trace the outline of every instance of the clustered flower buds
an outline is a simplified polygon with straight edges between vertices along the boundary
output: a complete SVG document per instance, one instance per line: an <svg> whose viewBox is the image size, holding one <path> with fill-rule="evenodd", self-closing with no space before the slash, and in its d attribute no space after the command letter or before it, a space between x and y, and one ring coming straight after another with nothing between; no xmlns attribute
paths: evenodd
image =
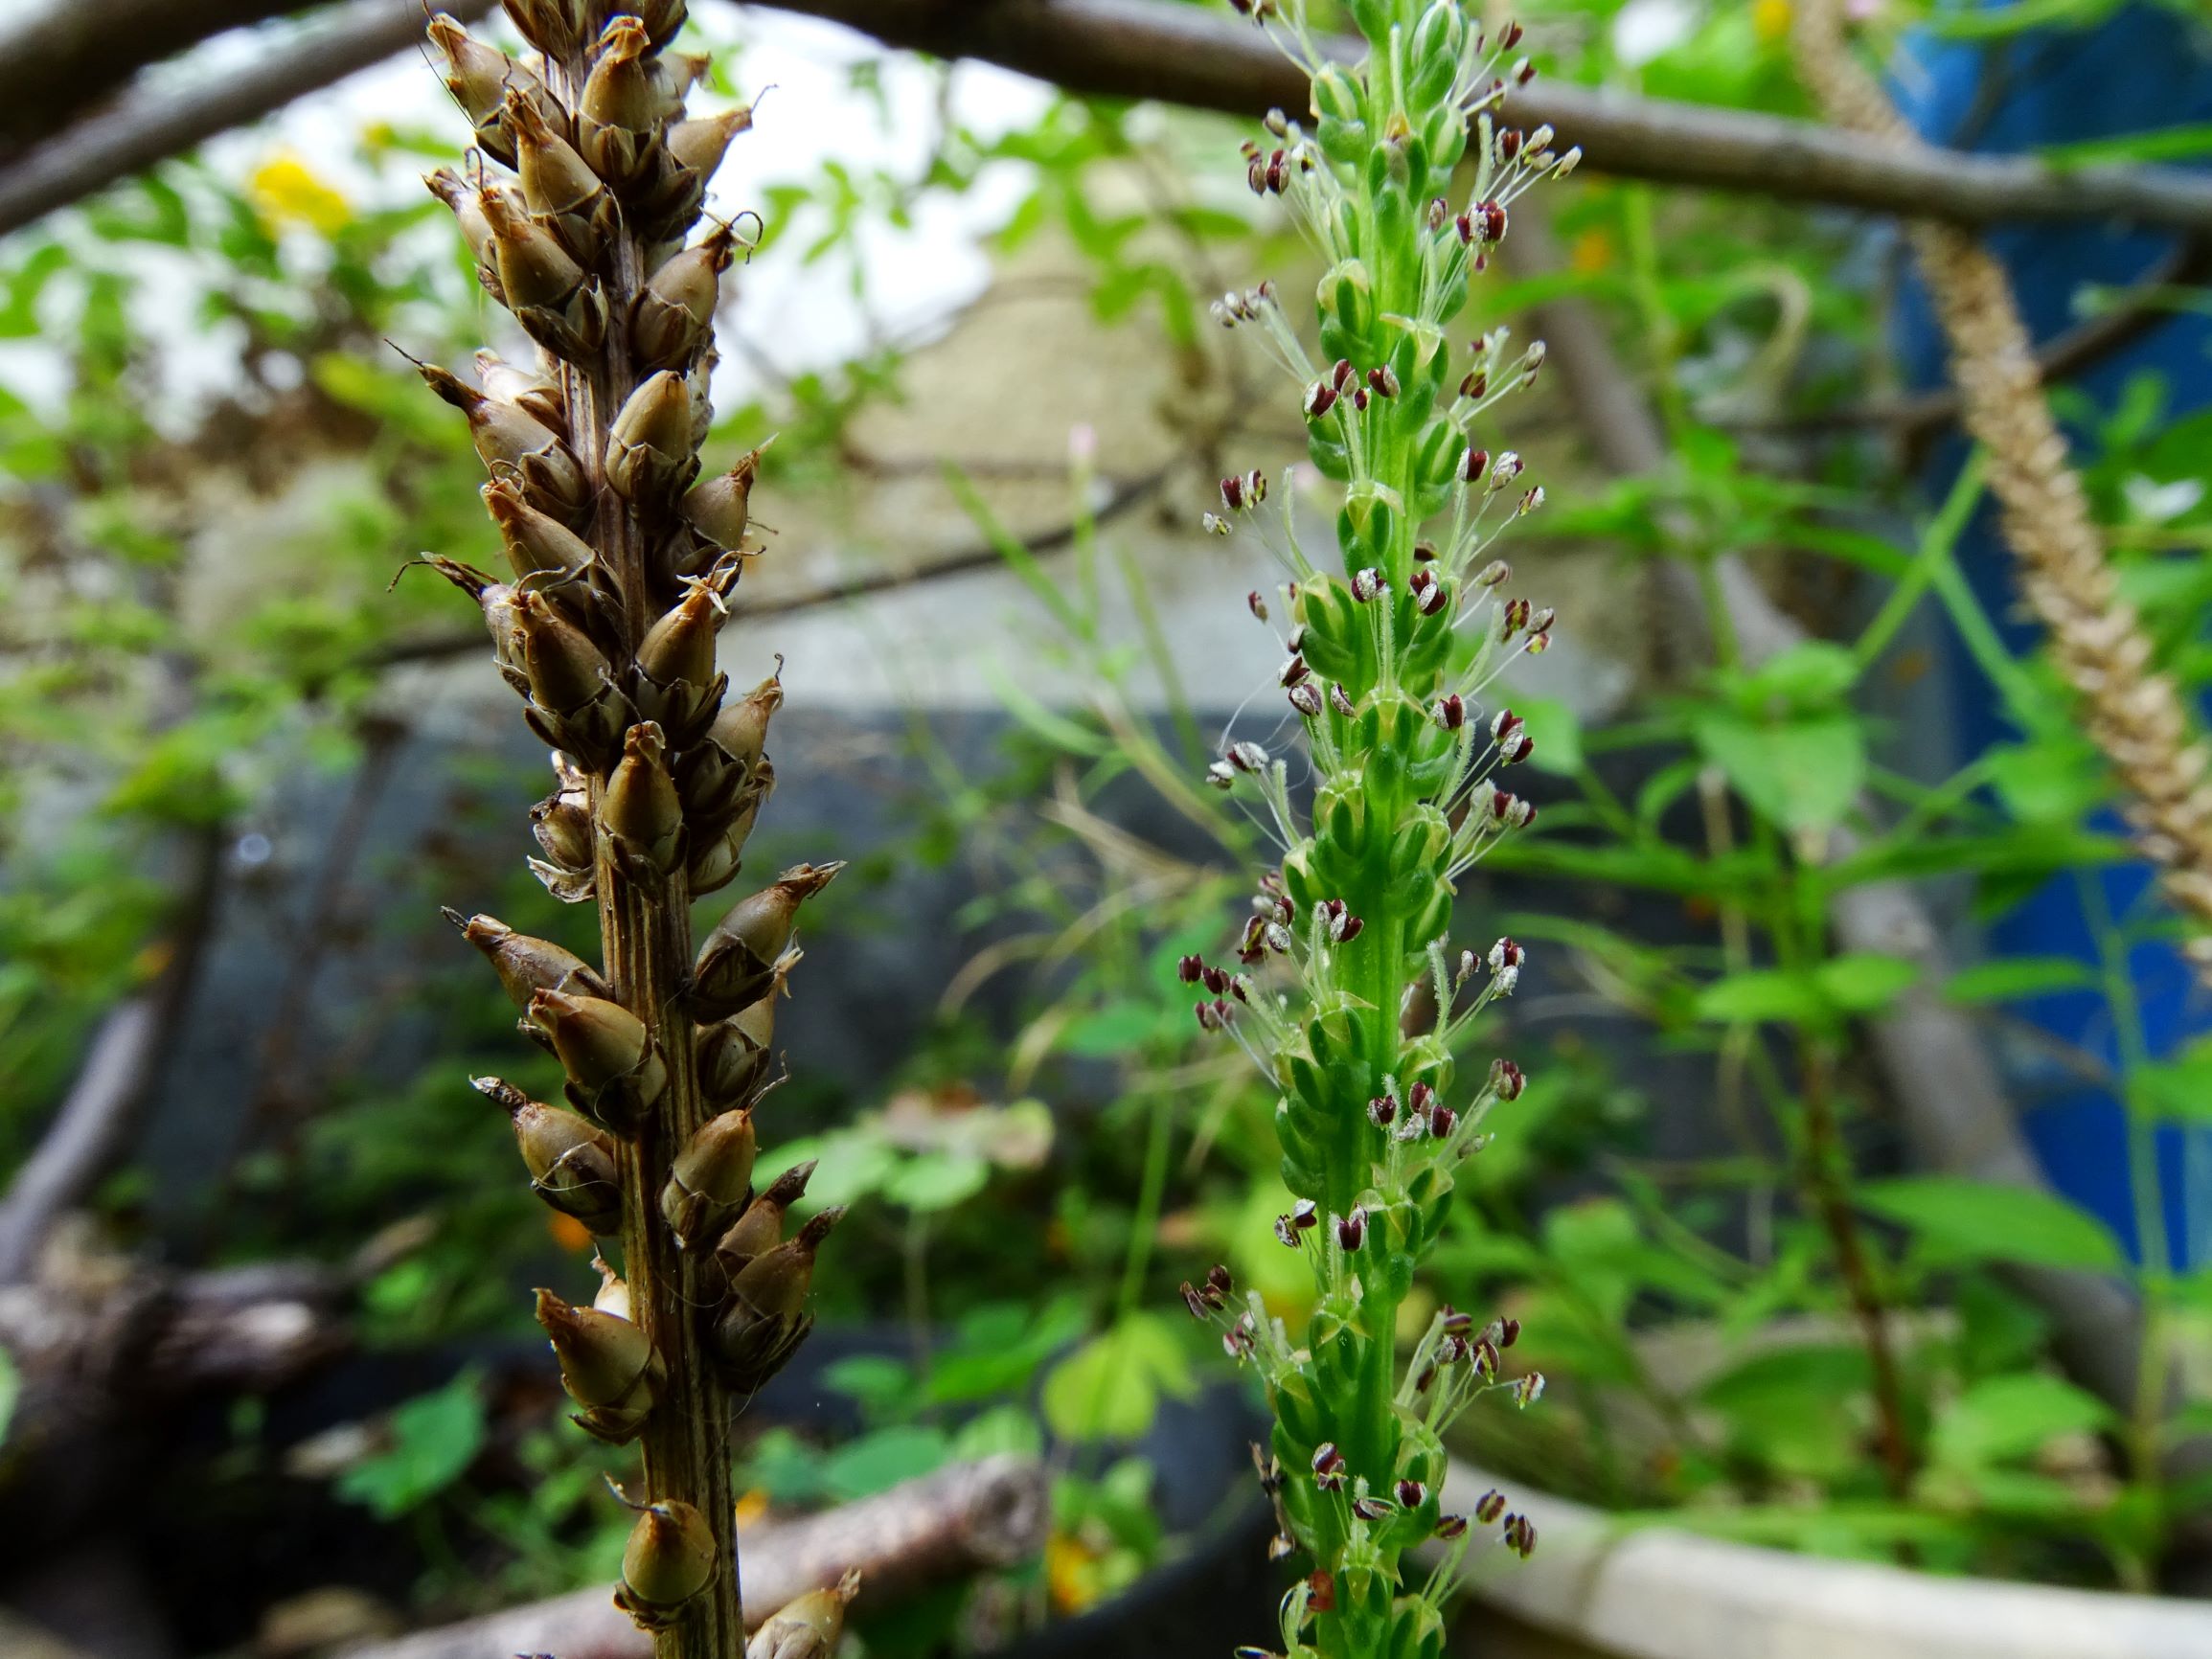
<svg viewBox="0 0 2212 1659"><path fill-rule="evenodd" d="M590 1307L541 1289L536 1306L581 1426L603 1440L641 1443L645 1474L617 1599L646 1629L682 1629L685 1659L743 1648L726 1478L730 1404L766 1383L807 1336L815 1256L842 1212L827 1209L784 1236L810 1164L756 1191L761 1100L770 1085L775 1002L798 959L798 912L842 867L802 863L736 903L694 955L689 902L738 878L750 831L775 783L765 740L784 691L778 673L735 697L718 665L718 639L747 559L760 551L751 514L766 444L708 469L699 450L712 425L713 327L725 278L758 239L701 214L709 182L752 110L690 117L684 101L708 65L667 50L685 21L686 0L641 0L620 11L577 0L504 0L513 22L544 57L518 62L443 14L427 24L448 88L473 129L476 152L513 176L442 169L426 182L455 216L484 289L535 345L532 362L480 353L473 379L419 364L431 390L460 412L489 476L482 492L511 581L431 553L421 560L471 596L486 621L495 665L552 754L555 788L532 809L533 873L564 903L599 902L604 968L489 917L448 913L565 1074L563 1104L544 1103L493 1078L476 1085L509 1113L531 1185L548 1205L601 1237L619 1237L626 1279L608 1269ZM850 1580L776 1614L751 1647L777 1659L829 1659L855 1585Z"/></svg>
<svg viewBox="0 0 2212 1659"><path fill-rule="evenodd" d="M1368 1382L1394 1374L1393 1329L1411 1277L1443 1231L1457 1165L1484 1143L1480 1121L1522 1093L1521 1071L1501 1058L1472 1094L1454 1078L1470 1021L1516 987L1525 953L1511 938L1481 951L1448 946L1457 880L1489 849L1536 821L1536 805L1495 780L1536 752L1522 717L1485 701L1499 671L1548 648L1551 612L1516 594L1492 543L1545 501L1520 456L1492 438L1491 412L1539 375L1546 353L1492 326L1456 360L1453 327L1528 188L1575 165L1545 125L1525 132L1502 121L1501 104L1534 73L1510 24L1489 41L1465 0L1345 0L1369 51L1357 60L1323 56L1293 6L1277 41L1309 74L1311 124L1276 111L1244 153L1247 180L1317 244L1317 355L1267 289L1224 296L1215 315L1256 335L1292 376L1309 457L1319 477L1339 486L1335 569L1310 557L1297 523L1253 522L1285 572L1288 632L1275 680L1311 749L1311 808L1296 758L1230 734L1206 774L1213 786L1256 800L1285 851L1240 926L1235 974L1194 954L1177 965L1200 1028L1239 1043L1274 1089L1283 1177L1293 1198L1272 1232L1313 1271L1311 1316L1279 1321L1256 1293L1235 1303L1225 1278L1183 1289L1188 1306L1267 1387L1278 1420L1262 1473L1277 1511L1272 1554L1314 1557L1281 1604L1285 1654L1441 1652L1445 1597L1464 1553L1469 1517L1438 1512L1446 1427L1478 1396L1496 1389L1532 1402L1541 1379L1505 1375L1506 1321L1483 1329L1447 1307L1418 1346L1396 1396ZM1212 532L1228 534L1265 493L1265 473L1224 478ZM1444 1569L1416 1590L1401 1575L1401 1556L1431 1538L1445 1540ZM1486 1501L1477 1518L1524 1554L1535 1529ZM1275 8L1237 0L1259 22Z"/></svg>

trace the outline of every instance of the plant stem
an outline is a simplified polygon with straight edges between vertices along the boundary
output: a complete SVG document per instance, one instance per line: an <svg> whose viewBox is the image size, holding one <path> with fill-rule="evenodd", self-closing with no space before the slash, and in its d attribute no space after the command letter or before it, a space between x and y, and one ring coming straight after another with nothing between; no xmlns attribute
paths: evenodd
<svg viewBox="0 0 2212 1659"><path fill-rule="evenodd" d="M699 1310L713 1307L724 1293L708 1252L682 1250L658 1203L676 1157L710 1116L697 1084L691 1025L678 1007L694 963L689 884L682 867L664 873L651 889L634 878L609 834L595 836L595 875L605 972L617 999L647 1026L669 1071L666 1096L634 1134L617 1140L623 1202L621 1243L632 1315L668 1366L668 1382L641 1435L643 1501L680 1500L704 1516L720 1569L676 1622L652 1633L656 1659L738 1659L744 1638L729 1443L730 1400L704 1350ZM645 532L637 509L605 484L611 420L643 377L630 362L629 330L609 327L600 361L587 369L563 362L559 377L570 413L570 443L597 496L593 545L619 585L630 656L658 612L649 590ZM611 317L629 318L646 281L638 241L625 221L611 234L604 284ZM582 52L563 66L570 92L583 83ZM590 786L592 816L599 821L606 780L595 774Z"/></svg>
<svg viewBox="0 0 2212 1659"><path fill-rule="evenodd" d="M1805 1172L1809 1197L1827 1236L1867 1354L1877 1419L1877 1439L1886 1486L1893 1497L1904 1498L1910 1489L1913 1462L1906 1431L1900 1378L1887 1324L1886 1312L1866 1255L1844 1171L1849 1168L1831 1097L1828 1056L1816 1038L1799 1033L1800 1070L1806 1141Z"/></svg>

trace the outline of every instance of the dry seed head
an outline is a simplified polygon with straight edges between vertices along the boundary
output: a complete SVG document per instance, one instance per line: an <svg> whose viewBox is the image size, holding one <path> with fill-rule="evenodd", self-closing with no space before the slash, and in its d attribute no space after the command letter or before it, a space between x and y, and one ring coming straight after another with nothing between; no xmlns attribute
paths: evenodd
<svg viewBox="0 0 2212 1659"><path fill-rule="evenodd" d="M674 255L656 270L638 299L631 320L632 341L641 362L651 369L673 369L686 362L709 336L720 294L719 278L731 263L736 244L735 231L727 224L717 227L704 240Z"/></svg>
<svg viewBox="0 0 2212 1659"><path fill-rule="evenodd" d="M776 963L790 943L800 904L825 888L844 868L842 861L822 865L802 864L786 871L772 885L738 902L709 937L699 952L689 997L696 1018L723 1018L759 1000L774 987Z"/></svg>
<svg viewBox="0 0 2212 1659"><path fill-rule="evenodd" d="M758 765L763 758L769 722L785 698L779 671L763 680L742 697L726 704L715 723L709 736L733 759L749 768Z"/></svg>
<svg viewBox="0 0 2212 1659"><path fill-rule="evenodd" d="M781 1240L783 1221L790 1206L802 1197L817 1165L812 1159L793 1167L755 1197L717 1243L714 1254L730 1283L753 1261L776 1247Z"/></svg>
<svg viewBox="0 0 2212 1659"><path fill-rule="evenodd" d="M612 995L604 980L580 957L550 942L521 934L488 914L466 917L449 907L442 912L490 962L507 994L518 1009L528 1009L536 992L551 989L573 989L594 997Z"/></svg>
<svg viewBox="0 0 2212 1659"><path fill-rule="evenodd" d="M582 1409L575 1420L598 1437L618 1444L635 1437L653 1405L666 1375L664 1362L641 1329L627 1320L596 1308L576 1307L542 1287L536 1293L536 1314L559 1356L564 1389Z"/></svg>
<svg viewBox="0 0 2212 1659"><path fill-rule="evenodd" d="M593 1263L601 1276L601 1286L594 1298L593 1308L627 1321L632 1321L632 1308L627 1284L601 1255L595 1254Z"/></svg>
<svg viewBox="0 0 2212 1659"><path fill-rule="evenodd" d="M610 431L606 462L607 482L626 499L642 504L657 503L687 484L697 464L693 448L693 396L686 376L665 369L650 377L632 393L616 417Z"/></svg>
<svg viewBox="0 0 2212 1659"><path fill-rule="evenodd" d="M726 605L710 581L692 581L683 599L655 622L636 649L638 669L663 687L683 683L703 688L716 681L716 640L727 615Z"/></svg>
<svg viewBox="0 0 2212 1659"><path fill-rule="evenodd" d="M770 1617L748 1644L746 1659L832 1659L841 1642L845 1610L856 1596L862 1579L859 1568L849 1569L835 1587L809 1592Z"/></svg>
<svg viewBox="0 0 2212 1659"><path fill-rule="evenodd" d="M480 490L489 513L500 532L505 554L518 580L548 578L565 581L584 575L596 560L593 547L559 521L527 503L519 484L513 477L494 478Z"/></svg>
<svg viewBox="0 0 2212 1659"><path fill-rule="evenodd" d="M753 125L753 108L749 103L718 116L690 119L671 124L664 138L668 153L681 166L704 179L711 178L719 168L731 143Z"/></svg>
<svg viewBox="0 0 2212 1659"><path fill-rule="evenodd" d="M704 1124L674 1161L660 1197L661 1211L680 1245L687 1247L720 1231L747 1199L758 1145L750 1108L727 1111Z"/></svg>
<svg viewBox="0 0 2212 1659"><path fill-rule="evenodd" d="M682 807L667 763L665 736L658 724L643 722L627 728L624 755L613 770L601 805L601 821L607 832L625 852L658 870L673 869L681 852L684 826Z"/></svg>
<svg viewBox="0 0 2212 1659"><path fill-rule="evenodd" d="M616 1599L643 1628L655 1629L673 1624L684 1605L713 1583L718 1567L714 1533L697 1509L679 1500L665 1500L643 1508L634 1524L624 1555L623 1582Z"/></svg>

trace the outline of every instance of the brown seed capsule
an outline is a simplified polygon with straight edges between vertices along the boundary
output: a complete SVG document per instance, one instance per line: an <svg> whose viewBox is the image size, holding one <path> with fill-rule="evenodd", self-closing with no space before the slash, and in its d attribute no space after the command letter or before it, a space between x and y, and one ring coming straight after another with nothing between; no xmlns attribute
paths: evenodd
<svg viewBox="0 0 2212 1659"><path fill-rule="evenodd" d="M794 1238L749 1261L732 1280L729 1297L713 1329L713 1346L726 1383L741 1395L750 1395L776 1375L812 1329L813 1315L805 1308L816 1251L845 1212L835 1206L810 1218Z"/></svg>
<svg viewBox="0 0 2212 1659"><path fill-rule="evenodd" d="M518 311L524 307L558 308L564 307L583 284L585 272L553 235L531 220L503 191L479 191L479 206L490 227L493 262L509 307Z"/></svg>
<svg viewBox="0 0 2212 1659"><path fill-rule="evenodd" d="M717 637L727 616L727 606L712 582L704 580L693 581L683 599L656 621L637 648L635 658L641 676L632 693L642 714L665 721L687 747L698 722L714 711L727 683L716 670Z"/></svg>
<svg viewBox="0 0 2212 1659"><path fill-rule="evenodd" d="M810 1160L793 1167L753 1198L737 1220L721 1235L713 1253L726 1283L732 1283L749 1263L780 1244L785 1217L790 1206L802 1198L817 1164Z"/></svg>
<svg viewBox="0 0 2212 1659"><path fill-rule="evenodd" d="M737 242L735 231L726 224L718 226L702 241L678 253L658 267L637 299L631 321L632 343L641 363L648 368L675 368L687 362L710 333L720 293L719 278L732 262Z"/></svg>
<svg viewBox="0 0 2212 1659"><path fill-rule="evenodd" d="M750 1108L725 1112L704 1124L674 1161L660 1196L661 1212L682 1248L722 1232L747 1200L758 1146Z"/></svg>
<svg viewBox="0 0 2212 1659"><path fill-rule="evenodd" d="M578 8L569 0L507 0L505 9L517 28L531 44L550 57L558 57L572 51L579 39Z"/></svg>
<svg viewBox="0 0 2212 1659"><path fill-rule="evenodd" d="M685 1604L712 1584L719 1568L712 1529L696 1508L678 1500L666 1500L644 1507L633 1526L624 1556L623 1580L615 1599L643 1629L667 1628L677 1621Z"/></svg>
<svg viewBox="0 0 2212 1659"><path fill-rule="evenodd" d="M536 1293L536 1316L547 1332L560 1363L563 1388L582 1409L573 1419L594 1436L617 1444L636 1438L666 1378L666 1365L639 1326L600 1309L576 1307L542 1287Z"/></svg>
<svg viewBox="0 0 2212 1659"><path fill-rule="evenodd" d="M501 535L504 552L518 580L550 579L556 585L586 575L595 560L594 548L553 516L530 505L513 478L496 478L482 488L480 494Z"/></svg>
<svg viewBox="0 0 2212 1659"><path fill-rule="evenodd" d="M849 1569L835 1587L809 1592L774 1614L748 1642L746 1659L832 1659L841 1642L845 1610L857 1594L861 1580L860 1569Z"/></svg>
<svg viewBox="0 0 2212 1659"><path fill-rule="evenodd" d="M469 565L426 552L413 561L432 569L477 601L494 646L494 660L509 684L521 694L528 695L528 682L521 670L518 595L512 586L494 581L489 575Z"/></svg>
<svg viewBox="0 0 2212 1659"><path fill-rule="evenodd" d="M466 243L480 267L480 273L489 276L494 298L504 303L503 289L499 291L493 263L495 256L490 221L481 206L478 190L449 168L441 168L424 176L427 188L453 212Z"/></svg>
<svg viewBox="0 0 2212 1659"><path fill-rule="evenodd" d="M732 552L742 549L749 523L749 502L764 454L773 441L773 437L742 456L729 471L696 485L686 494L680 511L689 523L713 545Z"/></svg>
<svg viewBox="0 0 2212 1659"><path fill-rule="evenodd" d="M554 867L568 873L586 873L592 868L594 853L593 824L588 796L583 789L564 786L532 807L533 833Z"/></svg>
<svg viewBox="0 0 2212 1659"><path fill-rule="evenodd" d="M667 1085L667 1071L642 1020L612 1000L542 989L531 999L527 1017L548 1034L554 1052L568 1074L570 1102L611 1126L622 1128L660 1099Z"/></svg>
<svg viewBox="0 0 2212 1659"><path fill-rule="evenodd" d="M580 957L550 942L521 934L489 915L465 916L449 907L442 912L489 959L509 997L518 1009L528 1009L534 994L542 989L569 990L603 998L612 994L604 980Z"/></svg>
<svg viewBox="0 0 2212 1659"><path fill-rule="evenodd" d="M725 705L710 732L712 738L731 758L749 768L757 766L763 758L768 724L785 698L779 671L759 683L742 698Z"/></svg>
<svg viewBox="0 0 2212 1659"><path fill-rule="evenodd" d="M602 1282L592 1305L595 1309L627 1321L634 1320L628 1285L601 1256L595 1253L593 1264L600 1273Z"/></svg>
<svg viewBox="0 0 2212 1659"><path fill-rule="evenodd" d="M580 627L556 613L547 601L535 590L524 590L517 599L522 617L523 668L530 684L533 700L551 714L567 715L596 701L611 683L608 659Z"/></svg>
<svg viewBox="0 0 2212 1659"><path fill-rule="evenodd" d="M687 0L630 0L629 10L642 23L654 49L664 48L682 28L688 13Z"/></svg>
<svg viewBox="0 0 2212 1659"><path fill-rule="evenodd" d="M534 504L568 523L575 523L589 503L590 491L576 459L557 434L520 406L493 399L435 365L417 365L424 379L441 398L466 413L474 447L494 475L509 474L518 477Z"/></svg>
<svg viewBox="0 0 2212 1659"><path fill-rule="evenodd" d="M689 484L698 466L693 446L693 397L686 377L666 369L650 376L630 395L610 427L606 463L607 481L625 499L643 504L662 503Z"/></svg>
<svg viewBox="0 0 2212 1659"><path fill-rule="evenodd" d="M481 348L474 354L479 383L488 397L516 404L557 433L566 430L565 396L558 382L508 362L490 348Z"/></svg>
<svg viewBox="0 0 2212 1659"><path fill-rule="evenodd" d="M501 107L509 79L518 68L503 52L473 37L456 18L441 11L429 19L425 32L446 59L444 82L472 122L481 123Z"/></svg>
<svg viewBox="0 0 2212 1659"><path fill-rule="evenodd" d="M634 16L618 15L609 22L593 49L594 62L578 100L578 139L582 155L595 171L620 190L643 179L659 156L658 127L669 112L669 83L665 75L656 79L648 58L651 44L645 26Z"/></svg>
<svg viewBox="0 0 2212 1659"><path fill-rule="evenodd" d="M711 1105L725 1106L746 1100L766 1076L773 1040L775 999L771 994L729 1018L699 1030L696 1038L696 1071L701 1093Z"/></svg>
<svg viewBox="0 0 2212 1659"><path fill-rule="evenodd" d="M615 216L614 204L603 182L569 143L544 118L535 101L518 93L509 94L504 116L516 143L518 177L527 210L552 229L571 254L587 263L595 260Z"/></svg>
<svg viewBox="0 0 2212 1659"><path fill-rule="evenodd" d="M698 118L677 122L669 126L665 140L669 154L681 166L703 178L710 178L718 169L734 138L751 129L755 111L749 103L718 116Z"/></svg>
<svg viewBox="0 0 2212 1659"><path fill-rule="evenodd" d="M681 806L667 761L665 739L661 727L649 721L630 726L626 735L624 756L611 774L601 807L601 822L621 852L654 870L673 869L682 855L684 822Z"/></svg>
<svg viewBox="0 0 2212 1659"><path fill-rule="evenodd" d="M820 866L802 864L786 871L773 884L736 904L704 943L696 965L688 1000L695 1018L704 1021L727 1017L766 994L774 986L776 964L790 943L800 904L826 887L845 866L840 861Z"/></svg>
<svg viewBox="0 0 2212 1659"><path fill-rule="evenodd" d="M510 1113L521 1154L531 1174L533 1187L551 1208L579 1219L594 1234L608 1236L620 1230L621 1195L611 1138L578 1114L530 1100L523 1092L499 1079L474 1078L471 1084Z"/></svg>
<svg viewBox="0 0 2212 1659"><path fill-rule="evenodd" d="M687 884L695 898L720 890L741 872L743 852L766 796L765 789L748 794L729 822L716 834L695 843L687 868Z"/></svg>

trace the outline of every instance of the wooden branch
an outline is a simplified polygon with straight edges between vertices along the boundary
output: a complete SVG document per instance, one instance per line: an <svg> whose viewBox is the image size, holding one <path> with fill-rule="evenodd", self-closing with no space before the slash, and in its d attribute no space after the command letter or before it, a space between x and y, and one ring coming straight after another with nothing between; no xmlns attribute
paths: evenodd
<svg viewBox="0 0 2212 1659"><path fill-rule="evenodd" d="M104 112L86 117L0 170L0 235L11 231L233 127L253 122L303 96L409 49L422 40L424 12L421 0L347 0L322 21L238 72L167 91L133 90ZM443 8L467 20L487 13L493 0L451 0Z"/></svg>
<svg viewBox="0 0 2212 1659"><path fill-rule="evenodd" d="M2004 220L2080 222L2094 217L2212 236L2212 178L2175 169L2105 166L2060 170L2035 159L1932 149L1901 155L1813 123L1599 91L1540 79L1513 97L1515 120L1555 125L1563 144L1581 144L1587 167L1620 176L1978 225ZM841 22L895 47L992 62L1091 95L1158 101L1250 116L1305 103L1304 77L1256 30L1218 11L1155 0L766 0L777 8ZM347 0L331 23L237 74L166 95L127 96L109 112L79 123L0 170L0 234L411 45L420 36L421 8L411 0ZM467 18L488 11L490 0L456 0L448 9ZM199 0L141 0L187 11Z"/></svg>
<svg viewBox="0 0 2212 1659"><path fill-rule="evenodd" d="M934 1584L1021 1561L1041 1547L1049 1516L1046 1473L1027 1458L1000 1456L938 1471L866 1499L805 1519L759 1526L741 1536L742 1593L748 1627L756 1627L797 1596L833 1583L851 1567L864 1574L858 1607L881 1609ZM350 1649L343 1659L509 1659L515 1654L557 1653L559 1659L646 1659L652 1643L614 1604L607 1589L594 1588L386 1643Z"/></svg>
<svg viewBox="0 0 2212 1659"><path fill-rule="evenodd" d="M2101 167L2060 171L2037 160L1932 149L1905 157L1813 123L1608 93L1540 79L1513 95L1508 110L1520 125L1551 123L1563 145L1581 144L1588 167L1616 175L1975 224L1997 221L2109 218L2198 232L2212 230L2212 178L2173 169ZM1301 110L1308 102L1303 75L1258 31L1218 10L1139 0L771 0L778 7L843 22L896 46L991 61L1087 94L1157 100L1252 117L1273 106ZM1357 46L1334 40L1331 51L1350 57Z"/></svg>
<svg viewBox="0 0 2212 1659"><path fill-rule="evenodd" d="M41 1243L57 1217L81 1201L129 1148L142 1109L194 983L201 948L209 930L219 875L224 831L215 825L194 834L184 854L188 865L178 912L168 932L169 960L154 983L110 1011L97 1031L84 1065L51 1125L0 1199L0 1286L29 1276Z"/></svg>
<svg viewBox="0 0 2212 1659"><path fill-rule="evenodd" d="M0 55L0 149L18 148L108 96L143 69L223 31L262 22L297 8L297 0L47 0L15 33Z"/></svg>

